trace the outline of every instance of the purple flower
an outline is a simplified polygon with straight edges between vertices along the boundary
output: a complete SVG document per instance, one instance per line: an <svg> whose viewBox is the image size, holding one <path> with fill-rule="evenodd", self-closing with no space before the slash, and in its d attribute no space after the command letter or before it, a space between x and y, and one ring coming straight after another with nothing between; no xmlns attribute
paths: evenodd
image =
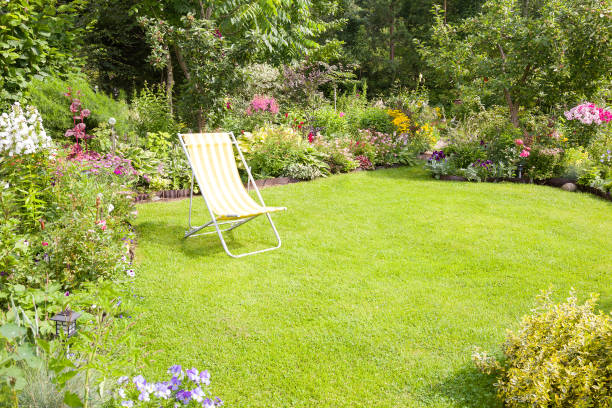
<svg viewBox="0 0 612 408"><path fill-rule="evenodd" d="M196 381L204 384L208 386L209 384L210 386L210 375L208 371L207 370L203 370L199 375L199 381Z"/></svg>
<svg viewBox="0 0 612 408"><path fill-rule="evenodd" d="M125 384L129 379L129 377L125 376L120 377L117 381L117 384L120 385Z"/></svg>
<svg viewBox="0 0 612 408"><path fill-rule="evenodd" d="M176 396L177 400L178 400L184 403L184 404L188 404L190 401L192 397L192 393L189 391L185 390L181 390L177 392Z"/></svg>
<svg viewBox="0 0 612 408"><path fill-rule="evenodd" d="M181 380L176 377L172 377L172 378L168 383L168 388L173 391L177 390L180 385L181 385Z"/></svg>
<svg viewBox="0 0 612 408"><path fill-rule="evenodd" d="M211 399L207 398L203 401L202 406L204 408L213 408L215 405L213 401Z"/></svg>
<svg viewBox="0 0 612 408"><path fill-rule="evenodd" d="M171 394L171 390L169 389L169 385L170 384L161 382L156 384L155 385L154 395L159 398L163 399L167 399L169 398Z"/></svg>
<svg viewBox="0 0 612 408"><path fill-rule="evenodd" d="M149 393L143 390L142 390L138 397L139 402L140 401L144 401L145 402L150 400L150 398Z"/></svg>
<svg viewBox="0 0 612 408"><path fill-rule="evenodd" d="M133 269L128 269L126 272L126 274L130 277L135 277L135 273Z"/></svg>
<svg viewBox="0 0 612 408"><path fill-rule="evenodd" d="M199 387L198 387L191 391L191 393L192 399L196 401L197 402L202 402L204 398L205 395L203 390Z"/></svg>
<svg viewBox="0 0 612 408"><path fill-rule="evenodd" d="M181 366L179 365L173 365L168 369L168 373L172 374L173 377L182 378L183 376L183 371Z"/></svg>
<svg viewBox="0 0 612 408"><path fill-rule="evenodd" d="M197 369L195 368L194 368L187 370L186 373L189 379L194 382L198 382L199 380L199 373Z"/></svg>
<svg viewBox="0 0 612 408"><path fill-rule="evenodd" d="M143 391L146 384L146 380L145 379L142 375L139 375L133 378L133 382L138 390L142 392Z"/></svg>
<svg viewBox="0 0 612 408"><path fill-rule="evenodd" d="M224 404L222 400L220 398L216 397L215 396L215 400L214 402L215 406L220 406Z"/></svg>
<svg viewBox="0 0 612 408"><path fill-rule="evenodd" d="M134 406L133 401L129 400L126 400L121 402L121 406L123 407L130 408Z"/></svg>

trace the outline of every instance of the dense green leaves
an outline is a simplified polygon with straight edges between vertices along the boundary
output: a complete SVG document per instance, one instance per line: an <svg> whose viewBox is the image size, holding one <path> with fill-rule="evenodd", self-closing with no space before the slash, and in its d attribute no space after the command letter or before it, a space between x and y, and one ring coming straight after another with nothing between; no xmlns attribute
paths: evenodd
<svg viewBox="0 0 612 408"><path fill-rule="evenodd" d="M520 107L531 109L537 106L545 110L561 104L572 103L583 97L590 97L596 88L612 69L612 25L610 12L604 3L597 0L543 0L536 2L526 2L514 0L487 1L483 6L482 12L455 25L446 23L442 11L437 9L433 37L430 44L421 43L421 56L437 71L436 79L439 84L450 82L456 91L455 97L460 98L467 94L478 94L485 104L504 104L508 106L513 123L517 126Z"/></svg>
<svg viewBox="0 0 612 408"><path fill-rule="evenodd" d="M74 64L70 49L77 45L76 41L81 31L76 24L76 13L84 3L84 0L76 0L62 4L55 0L50 1L42 0L13 0L3 3L0 7L0 107L20 98L22 91L34 77L40 79L49 73L64 71Z"/></svg>

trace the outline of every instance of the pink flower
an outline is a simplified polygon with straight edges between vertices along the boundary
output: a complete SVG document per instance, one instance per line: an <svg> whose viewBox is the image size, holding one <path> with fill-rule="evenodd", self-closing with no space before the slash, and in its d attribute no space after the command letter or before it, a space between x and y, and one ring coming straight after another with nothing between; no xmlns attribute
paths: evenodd
<svg viewBox="0 0 612 408"><path fill-rule="evenodd" d="M226 109L231 110L231 103L228 101L226 104Z"/></svg>
<svg viewBox="0 0 612 408"><path fill-rule="evenodd" d="M522 150L519 156L525 158L529 156L530 154L531 153L527 150Z"/></svg>
<svg viewBox="0 0 612 408"><path fill-rule="evenodd" d="M344 112L340 112L339 115L340 119L341 118L345 116L345 113Z"/></svg>
<svg viewBox="0 0 612 408"><path fill-rule="evenodd" d="M314 136L313 132L310 132L308 135L308 139L309 143L313 143L314 141Z"/></svg>
<svg viewBox="0 0 612 408"><path fill-rule="evenodd" d="M524 143L522 139L515 139L515 144L519 146L525 145L524 144Z"/></svg>
<svg viewBox="0 0 612 408"><path fill-rule="evenodd" d="M91 113L89 109L83 109L81 113L82 117L85 118L89 117Z"/></svg>
<svg viewBox="0 0 612 408"><path fill-rule="evenodd" d="M49 245L48 242L43 241L42 244L42 246L48 246Z"/></svg>

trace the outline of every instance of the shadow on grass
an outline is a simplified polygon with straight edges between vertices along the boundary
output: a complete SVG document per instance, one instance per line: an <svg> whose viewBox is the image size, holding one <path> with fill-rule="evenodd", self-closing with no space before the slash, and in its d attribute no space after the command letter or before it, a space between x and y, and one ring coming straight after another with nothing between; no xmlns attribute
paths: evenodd
<svg viewBox="0 0 612 408"><path fill-rule="evenodd" d="M148 222L137 224L137 229L143 240L154 242L157 246L162 246L174 251L179 251L188 258L216 257L219 254L226 254L214 228L207 228L206 232L213 231L214 233L200 236L196 236L188 238L183 238L187 228L181 225L162 223ZM241 231L237 231L224 232L223 236L230 251L235 254L266 248L275 245L276 242L273 235L264 237L254 234L250 234L246 231L247 226L244 226L245 230ZM258 227L270 229L268 225Z"/></svg>
<svg viewBox="0 0 612 408"><path fill-rule="evenodd" d="M479 372L476 368L469 364L454 372L439 383L433 386L432 393L450 400L453 402L453 406L464 408L502 408L501 403L496 396L494 384L495 378Z"/></svg>

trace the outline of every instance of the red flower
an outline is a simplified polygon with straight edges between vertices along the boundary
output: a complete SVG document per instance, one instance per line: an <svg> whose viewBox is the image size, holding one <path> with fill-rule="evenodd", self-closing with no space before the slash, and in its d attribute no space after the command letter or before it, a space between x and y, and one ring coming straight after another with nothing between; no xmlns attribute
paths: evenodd
<svg viewBox="0 0 612 408"><path fill-rule="evenodd" d="M298 124L298 129L301 129L302 127L301 123L299 126Z"/></svg>
<svg viewBox="0 0 612 408"><path fill-rule="evenodd" d="M309 143L313 143L314 141L314 136L313 132L310 132L308 135L308 139Z"/></svg>
<svg viewBox="0 0 612 408"><path fill-rule="evenodd" d="M42 246L48 246L49 245L48 242L43 241L42 244Z"/></svg>
<svg viewBox="0 0 612 408"><path fill-rule="evenodd" d="M285 113L285 118L288 118L289 114L290 113Z"/></svg>

